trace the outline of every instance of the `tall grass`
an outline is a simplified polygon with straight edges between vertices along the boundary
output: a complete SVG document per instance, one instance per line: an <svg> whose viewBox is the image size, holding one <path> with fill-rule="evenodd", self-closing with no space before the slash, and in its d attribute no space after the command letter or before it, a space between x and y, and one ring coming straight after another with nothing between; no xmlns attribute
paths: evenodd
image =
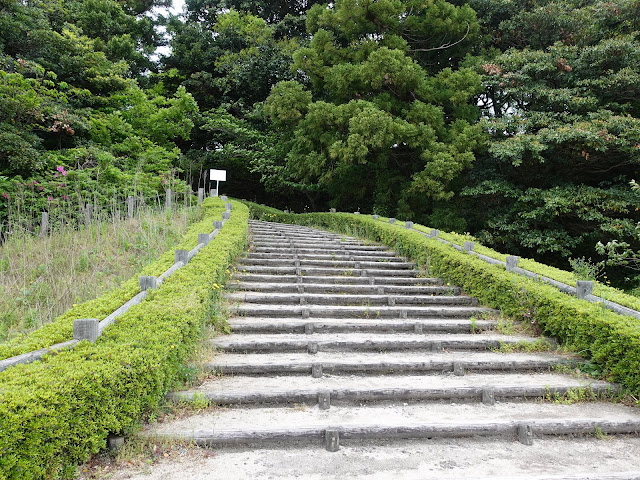
<svg viewBox="0 0 640 480"><path fill-rule="evenodd" d="M133 276L162 253L177 244L190 223L198 217L200 209L196 207L188 208L174 208L167 212L154 208L141 208L132 219L121 219L120 215L99 215L88 225L79 225L77 221L57 222L50 236L38 237L25 230L15 229L0 247L0 342L35 329L51 321L75 304L94 298L117 286L123 281Z"/></svg>

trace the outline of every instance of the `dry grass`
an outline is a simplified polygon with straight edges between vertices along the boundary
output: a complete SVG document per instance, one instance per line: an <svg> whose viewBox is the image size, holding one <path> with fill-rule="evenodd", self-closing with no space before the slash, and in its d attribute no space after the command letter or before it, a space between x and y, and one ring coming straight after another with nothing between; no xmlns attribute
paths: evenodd
<svg viewBox="0 0 640 480"><path fill-rule="evenodd" d="M13 234L0 248L0 341L4 341L21 333L29 332L51 321L75 304L95 298L119 285L123 281L133 276L162 253L176 245L189 225L199 215L199 208L175 208L169 213L142 208L133 219L113 219L95 222L78 230L71 227L58 229L49 237L41 238L28 234Z"/></svg>

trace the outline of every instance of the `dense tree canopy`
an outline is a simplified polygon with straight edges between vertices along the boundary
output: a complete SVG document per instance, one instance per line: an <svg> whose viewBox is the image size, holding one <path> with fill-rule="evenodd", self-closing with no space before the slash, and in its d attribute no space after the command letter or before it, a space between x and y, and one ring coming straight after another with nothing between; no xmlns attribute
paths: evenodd
<svg viewBox="0 0 640 480"><path fill-rule="evenodd" d="M20 199L37 210L98 190L103 195L139 190L151 193L176 184L176 175L193 187L204 186L208 168L228 168L229 180L223 187L231 194L297 210L337 208L381 213L415 220L443 229L467 231L499 249L567 267L567 259L582 256L598 259L639 250L637 193L629 185L638 175L640 156L640 4L635 0L467 0L339 0L329 3L306 1L187 0L184 16L165 18L150 11L171 3L166 0L5 0L0 5L0 216L5 215L13 200ZM154 52L165 42L172 52L154 62Z"/></svg>

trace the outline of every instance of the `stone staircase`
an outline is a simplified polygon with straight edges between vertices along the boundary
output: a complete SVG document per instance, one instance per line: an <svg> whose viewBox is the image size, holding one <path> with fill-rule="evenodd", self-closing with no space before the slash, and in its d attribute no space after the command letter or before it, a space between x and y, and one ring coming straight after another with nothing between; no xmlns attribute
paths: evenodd
<svg viewBox="0 0 640 480"><path fill-rule="evenodd" d="M526 446L558 437L568 451L576 448L576 437L597 450L598 437L640 432L640 412L631 407L595 399L615 392L614 385L558 372L572 370L577 358L555 352L526 350L529 344L540 345L542 340L521 335L504 335L497 330L497 312L484 307L454 286L444 285L385 247L306 227L254 221L250 223L251 243L248 253L239 259L227 295L233 334L210 340L218 350L206 366L215 376L196 389L171 394L178 401L206 400L221 407L153 426L146 434L190 441L202 446L219 448L280 449L302 448L335 452L343 448L417 445L427 447L437 440L497 443L508 452L511 444ZM588 397L591 402L553 401L559 399L578 399ZM533 468L526 476L541 472Z"/></svg>

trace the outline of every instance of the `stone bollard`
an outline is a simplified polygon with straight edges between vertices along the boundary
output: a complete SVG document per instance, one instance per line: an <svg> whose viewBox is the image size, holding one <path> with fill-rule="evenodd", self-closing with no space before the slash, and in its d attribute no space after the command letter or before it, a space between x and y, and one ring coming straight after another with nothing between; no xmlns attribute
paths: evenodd
<svg viewBox="0 0 640 480"><path fill-rule="evenodd" d="M412 221L406 221L405 224L405 228L410 229L412 229L414 224Z"/></svg>
<svg viewBox="0 0 640 480"><path fill-rule="evenodd" d="M389 224L393 224L397 221L396 220L395 218L389 218Z"/></svg>
<svg viewBox="0 0 640 480"><path fill-rule="evenodd" d="M85 221L85 225L89 225L91 222L93 211L93 205L88 204L85 206L84 213Z"/></svg>
<svg viewBox="0 0 640 480"><path fill-rule="evenodd" d="M224 211L226 212L223 212L222 216L223 220L228 220L230 217L230 212L228 211Z"/></svg>
<svg viewBox="0 0 640 480"><path fill-rule="evenodd" d="M464 250L468 252L470 252L474 250L474 242L465 241L463 245Z"/></svg>
<svg viewBox="0 0 640 480"><path fill-rule="evenodd" d="M229 203L226 203L225 206L227 211L231 211L233 207L233 204Z"/></svg>
<svg viewBox="0 0 640 480"><path fill-rule="evenodd" d="M86 340L90 342L95 343L98 337L99 333L99 320L91 318L92 319L78 319L74 320L73 327L73 339L79 341Z"/></svg>
<svg viewBox="0 0 640 480"><path fill-rule="evenodd" d="M358 211L354 212L354 215L360 215L360 213L361 212Z"/></svg>
<svg viewBox="0 0 640 480"><path fill-rule="evenodd" d="M506 259L506 270L510 272L514 271L514 269L518 267L519 257L517 256L507 256Z"/></svg>
<svg viewBox="0 0 640 480"><path fill-rule="evenodd" d="M134 204L135 200L133 196L128 196L127 199L127 216L129 219L133 218L134 212Z"/></svg>
<svg viewBox="0 0 640 480"><path fill-rule="evenodd" d="M222 201L227 202L228 198L226 195L221 195L220 198Z"/></svg>
<svg viewBox="0 0 640 480"><path fill-rule="evenodd" d="M167 189L166 192L165 209L167 210L171 210L172 204L172 193L171 189Z"/></svg>
<svg viewBox="0 0 640 480"><path fill-rule="evenodd" d="M533 430L531 425L527 424L519 424L518 427L518 438L520 442L525 445L529 446L533 445Z"/></svg>
<svg viewBox="0 0 640 480"><path fill-rule="evenodd" d="M372 217L374 220L378 220L379 219L379 215L374 215L376 214L372 215Z"/></svg>
<svg viewBox="0 0 640 480"><path fill-rule="evenodd" d="M430 234L429 234L431 238L437 238L439 234L439 230L435 229L431 229Z"/></svg>
<svg viewBox="0 0 640 480"><path fill-rule="evenodd" d="M43 237L48 235L49 227L49 219L48 212L44 212L42 213L40 230L40 236Z"/></svg>
<svg viewBox="0 0 640 480"><path fill-rule="evenodd" d="M330 208L330 213L336 213L336 209L334 208Z"/></svg>
<svg viewBox="0 0 640 480"><path fill-rule="evenodd" d="M198 204L201 205L202 205L204 199L204 195L205 189L203 188L198 188Z"/></svg>
<svg viewBox="0 0 640 480"><path fill-rule="evenodd" d="M580 281L580 280L576 282L576 294L577 298L582 299L586 299L587 296L592 294L593 288L593 281Z"/></svg>
<svg viewBox="0 0 640 480"><path fill-rule="evenodd" d="M139 283L140 289L141 291L145 291L151 289L156 289L157 287L157 277L153 276L140 276L139 279Z"/></svg>
<svg viewBox="0 0 640 480"><path fill-rule="evenodd" d="M189 257L189 251L187 250L175 250L175 263L182 262L184 266L185 265L187 264L189 260L188 255Z"/></svg>
<svg viewBox="0 0 640 480"><path fill-rule="evenodd" d="M214 229L218 229L218 230L222 228L223 226L223 222L221 221L213 221L213 225Z"/></svg>
<svg viewBox="0 0 640 480"><path fill-rule="evenodd" d="M206 245L208 244L210 240L209 238L209 234L205 233L199 233L198 236L198 244L202 244Z"/></svg>

